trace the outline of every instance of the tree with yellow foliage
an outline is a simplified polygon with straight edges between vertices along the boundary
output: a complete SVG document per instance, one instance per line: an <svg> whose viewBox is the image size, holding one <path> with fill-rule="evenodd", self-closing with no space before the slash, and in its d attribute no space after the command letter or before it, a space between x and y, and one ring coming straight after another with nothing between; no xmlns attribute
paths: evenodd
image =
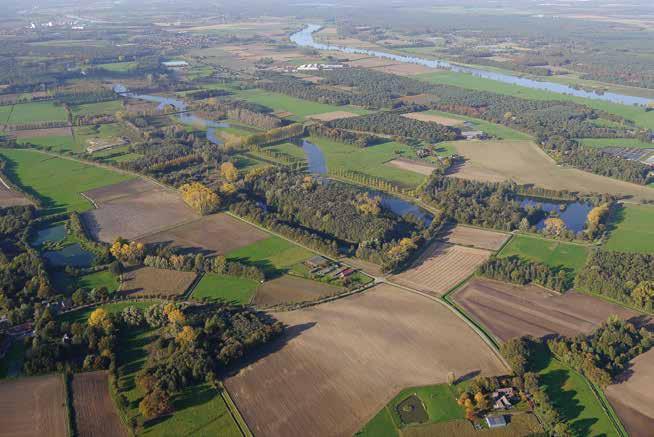
<svg viewBox="0 0 654 437"><path fill-rule="evenodd" d="M143 243L133 241L129 242L119 237L112 245L109 252L117 259L124 262L135 262L140 260L143 258L145 249Z"/></svg>
<svg viewBox="0 0 654 437"><path fill-rule="evenodd" d="M359 212L363 214L367 214L377 216L381 211L381 198L377 196L371 197L366 193L361 193L356 196L356 207Z"/></svg>
<svg viewBox="0 0 654 437"><path fill-rule="evenodd" d="M226 182L222 184L220 189L221 193L227 196L229 196L235 193L236 191L236 187L233 183L227 182Z"/></svg>
<svg viewBox="0 0 654 437"><path fill-rule="evenodd" d="M565 231L566 227L565 222L561 218L555 217L551 217L545 220L545 232L551 235L559 236Z"/></svg>
<svg viewBox="0 0 654 437"><path fill-rule="evenodd" d="M163 312L168 318L171 323L182 325L186 320L184 315L182 311L173 304L169 302L164 308Z"/></svg>
<svg viewBox="0 0 654 437"><path fill-rule="evenodd" d="M587 220L587 225L586 232L593 238L594 238L602 223L608 215L610 210L609 205L605 203L594 208L588 213Z"/></svg>
<svg viewBox="0 0 654 437"><path fill-rule="evenodd" d="M199 213L203 215L209 214L213 212L220 206L221 200L219 196L213 191L199 182L194 182L189 184L185 184L180 187L180 191L183 199L188 205Z"/></svg>
<svg viewBox="0 0 654 437"><path fill-rule="evenodd" d="M235 166L232 162L225 162L221 164L220 169L221 176L228 181L232 182L238 179L238 171Z"/></svg>
<svg viewBox="0 0 654 437"><path fill-rule="evenodd" d="M103 325L106 320L108 320L108 315L105 310L101 308L96 308L90 315L88 319L88 324L95 327Z"/></svg>
<svg viewBox="0 0 654 437"><path fill-rule="evenodd" d="M639 283L637 287L633 291L631 297L632 301L640 308L642 308L648 311L652 310L654 306L654 281L644 281Z"/></svg>
<svg viewBox="0 0 654 437"><path fill-rule="evenodd" d="M187 346L193 344L199 334L191 327L187 325L182 328L182 329L177 335L175 339L177 343L182 344L180 345Z"/></svg>
<svg viewBox="0 0 654 437"><path fill-rule="evenodd" d="M389 249L387 253L389 257L393 258L398 257L402 257L408 252L416 249L417 247L416 243L410 238L402 238L397 244Z"/></svg>

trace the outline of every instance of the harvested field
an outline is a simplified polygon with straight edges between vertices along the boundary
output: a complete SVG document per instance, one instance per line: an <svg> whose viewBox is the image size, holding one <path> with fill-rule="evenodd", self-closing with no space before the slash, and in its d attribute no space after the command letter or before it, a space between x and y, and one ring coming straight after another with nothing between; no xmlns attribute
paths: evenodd
<svg viewBox="0 0 654 437"><path fill-rule="evenodd" d="M632 360L631 366L616 384L609 385L605 390L606 395L623 423L630 436L635 437L650 437L654 428L654 395L651 389L654 385L654 348L650 350Z"/></svg>
<svg viewBox="0 0 654 437"><path fill-rule="evenodd" d="M463 124L463 120L453 118L449 118L444 116L432 114L421 112L414 112L412 113L407 113L402 115L403 117L420 121L427 122L432 122L447 126L455 126Z"/></svg>
<svg viewBox="0 0 654 437"><path fill-rule="evenodd" d="M271 306L279 304L309 301L315 300L338 293L341 289L335 286L294 276L285 275L266 282L260 286L253 300L253 303L260 306Z"/></svg>
<svg viewBox="0 0 654 437"><path fill-rule="evenodd" d="M113 242L118 237L132 239L164 229L198 217L183 201L177 193L162 187L152 182L141 179L135 179L89 191L83 194L94 201L98 208L84 213L83 217L88 231L95 239L106 242Z"/></svg>
<svg viewBox="0 0 654 437"><path fill-rule="evenodd" d="M417 289L434 295L443 295L469 276L483 263L490 257L491 252L479 249L448 244L436 241L431 244L410 268L395 276L391 279L399 284Z"/></svg>
<svg viewBox="0 0 654 437"><path fill-rule="evenodd" d="M470 246L488 250L496 251L500 249L510 236L509 234L459 225L445 231L439 238L448 243L466 246Z"/></svg>
<svg viewBox="0 0 654 437"><path fill-rule="evenodd" d="M327 122L339 119L345 118L349 118L358 116L358 114L346 111L333 111L319 114L315 114L308 117L308 118Z"/></svg>
<svg viewBox="0 0 654 437"><path fill-rule="evenodd" d="M397 63L375 68L376 70L392 74L407 76L412 76L420 74L433 72L433 69L422 65L405 63Z"/></svg>
<svg viewBox="0 0 654 437"><path fill-rule="evenodd" d="M417 161L399 158L388 162L386 164L393 167L414 172L420 174L426 175L430 175L433 171L435 167L425 162L425 163Z"/></svg>
<svg viewBox="0 0 654 437"><path fill-rule="evenodd" d="M250 225L227 214L220 213L203 217L197 220L150 235L140 240L147 244L160 244L192 250L198 250L208 255L223 255L234 250L270 237L270 235Z"/></svg>
<svg viewBox="0 0 654 437"><path fill-rule="evenodd" d="M424 94L419 94L411 96L403 96L396 100L398 100L408 104L426 105L438 101L438 96L432 94L428 94L422 93Z"/></svg>
<svg viewBox="0 0 654 437"><path fill-rule="evenodd" d="M535 184L545 188L577 192L596 193L605 193L621 196L629 196L637 201L648 200L654 200L654 192L651 188L589 173L574 168L560 167L534 143L530 141L457 141L454 145L459 153L469 160L451 176L460 177L466 179L496 181L500 180L511 179L523 184Z"/></svg>
<svg viewBox="0 0 654 437"><path fill-rule="evenodd" d="M269 436L350 436L357 431L403 388L444 382L450 370L459 375L497 375L507 371L501 362L472 330L445 306L428 298L387 285L380 285L366 292L321 305L296 311L276 313L277 318L288 326L284 337L271 345L268 353L226 380L226 386L254 434Z"/></svg>
<svg viewBox="0 0 654 437"><path fill-rule="evenodd" d="M495 336L503 341L517 336L528 335L539 337L555 334L574 336L579 333L588 333L596 328L611 315L615 314L624 319L631 319L639 315L634 311L628 310L595 297L575 292L569 292L563 295L548 291L535 285L521 286L485 279L477 278L455 293L454 298L457 303L474 318L482 323Z"/></svg>
<svg viewBox="0 0 654 437"><path fill-rule="evenodd" d="M72 135L72 131L71 127L61 127L59 128L53 128L35 129L12 131L13 135L17 138L31 138L42 137L59 136L63 137Z"/></svg>
<svg viewBox="0 0 654 437"><path fill-rule="evenodd" d="M117 413L116 408L109 394L108 373L104 371L98 371L75 374L72 383L73 404L77 431L79 436L86 437L100 437L109 435L115 437L128 437L127 432Z"/></svg>
<svg viewBox="0 0 654 437"><path fill-rule="evenodd" d="M6 207L20 205L28 205L32 202L28 199L21 193L14 190L5 184L2 178L4 177L0 175L0 207Z"/></svg>
<svg viewBox="0 0 654 437"><path fill-rule="evenodd" d="M119 290L124 294L137 295L156 295L177 296L185 293L196 279L196 273L154 268L150 267L140 267L122 274L122 282Z"/></svg>
<svg viewBox="0 0 654 437"><path fill-rule="evenodd" d="M68 437L66 400L63 377L59 373L50 375L13 379L0 382L0 411L2 415L2 425L0 429L0 437Z"/></svg>

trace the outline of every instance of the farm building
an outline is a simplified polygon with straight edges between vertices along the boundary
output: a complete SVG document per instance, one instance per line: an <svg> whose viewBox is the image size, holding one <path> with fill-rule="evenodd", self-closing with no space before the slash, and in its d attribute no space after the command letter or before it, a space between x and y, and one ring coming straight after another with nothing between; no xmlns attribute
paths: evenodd
<svg viewBox="0 0 654 437"><path fill-rule="evenodd" d="M478 139L484 139L488 136L482 131L465 131L460 134L467 140Z"/></svg>
<svg viewBox="0 0 654 437"><path fill-rule="evenodd" d="M330 261L325 258L321 256L317 255L305 261L306 265L311 268L324 268L330 265Z"/></svg>
<svg viewBox="0 0 654 437"><path fill-rule="evenodd" d="M489 428L492 428L490 429L505 427L507 424L506 420L504 416L486 416L485 420Z"/></svg>

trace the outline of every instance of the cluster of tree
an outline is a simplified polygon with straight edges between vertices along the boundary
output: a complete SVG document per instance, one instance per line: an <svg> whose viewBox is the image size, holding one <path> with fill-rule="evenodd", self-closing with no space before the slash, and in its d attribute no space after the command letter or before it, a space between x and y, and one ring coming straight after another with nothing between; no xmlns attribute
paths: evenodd
<svg viewBox="0 0 654 437"><path fill-rule="evenodd" d="M272 75L266 75L266 80L262 81L256 83L257 88L284 94L301 99L334 105L345 105L353 102L354 97L352 93L319 87L313 85L306 81L289 76L276 74ZM385 106L380 104L378 107Z"/></svg>
<svg viewBox="0 0 654 437"><path fill-rule="evenodd" d="M612 316L588 336L579 335L573 339L567 338L553 339L547 342L550 350L561 360L573 368L582 373L591 381L601 386L605 386L611 384L617 376L626 370L630 360L651 348L654 343L654 335L644 327L639 329L631 323L621 320L616 316Z"/></svg>
<svg viewBox="0 0 654 437"><path fill-rule="evenodd" d="M88 114L81 114L76 116L74 121L75 125L80 126L93 125L110 124L116 122L116 116L109 114L96 114L92 115Z"/></svg>
<svg viewBox="0 0 654 437"><path fill-rule="evenodd" d="M283 121L270 113L270 109L264 106L239 100L220 100L213 98L193 103L193 109L209 115L212 119L227 119L234 120L262 129L273 129L283 126Z"/></svg>
<svg viewBox="0 0 654 437"><path fill-rule="evenodd" d="M651 174L652 170L650 166L638 161L624 159L601 151L593 148L578 147L559 155L559 162L578 168L597 174L630 182L643 185L647 185L654 180L654 175Z"/></svg>
<svg viewBox="0 0 654 437"><path fill-rule="evenodd" d="M23 130L44 129L53 128L68 127L68 121L39 121L41 122L19 123L21 124L6 125L6 130Z"/></svg>
<svg viewBox="0 0 654 437"><path fill-rule="evenodd" d="M401 112L395 111L384 111L356 117L343 118L331 121L327 123L327 127L366 132L372 132L380 134L414 138L420 139L434 143L455 140L461 134L458 129L431 122L426 122L405 117L403 117Z"/></svg>
<svg viewBox="0 0 654 437"><path fill-rule="evenodd" d="M88 235L82 221L79 213L74 211L69 214L69 219L66 223L66 228L69 234L74 235L83 247L94 254L94 264L98 265L107 264L111 261L110 252L106 245L95 240Z"/></svg>
<svg viewBox="0 0 654 437"><path fill-rule="evenodd" d="M143 243L134 241L130 241L120 238L118 238L111 246L109 250L111 254L118 260L123 263L130 264L141 264L145 255L145 247Z"/></svg>
<svg viewBox="0 0 654 437"><path fill-rule="evenodd" d="M307 128L309 135L310 135L328 138L336 141L354 145L358 147L367 147L387 141L386 139L371 134L351 131L327 126L323 124L312 124Z"/></svg>
<svg viewBox="0 0 654 437"><path fill-rule="evenodd" d="M54 91L53 96L56 102L69 105L76 105L102 102L116 99L116 94L110 89L98 87L100 88L88 89L58 89Z"/></svg>
<svg viewBox="0 0 654 437"><path fill-rule="evenodd" d="M201 215L206 215L216 211L219 207L221 203L221 200L217 193L202 184L194 181L193 183L185 184L180 187L180 191L183 199L189 206Z"/></svg>
<svg viewBox="0 0 654 437"><path fill-rule="evenodd" d="M195 91L186 93L185 97L189 98L193 100L201 100L218 97L222 97L227 96L231 94L229 91L221 89L207 89L203 90Z"/></svg>
<svg viewBox="0 0 654 437"><path fill-rule="evenodd" d="M548 288L563 292L572 287L572 278L569 273L563 267L551 267L542 263L524 259L517 256L499 258L493 257L479 267L478 273L489 278L524 285L531 283L536 283Z"/></svg>
<svg viewBox="0 0 654 437"><path fill-rule="evenodd" d="M629 253L606 251L594 251L591 255L583 269L576 274L575 286L579 289L601 294L648 312L654 311L654 255L649 254Z"/></svg>
<svg viewBox="0 0 654 437"><path fill-rule="evenodd" d="M615 203L612 202L606 202L608 203L603 203L595 207L588 213L585 232L592 241L602 235L606 230L606 223L609 218L610 212Z"/></svg>
<svg viewBox="0 0 654 437"><path fill-rule="evenodd" d="M144 259L143 264L155 268L183 271L208 272L231 276L242 277L259 281L263 281L265 277L264 271L256 266L246 264L232 260L227 260L224 256L206 257L199 253L194 255L190 254L161 253L157 255L147 255Z"/></svg>
<svg viewBox="0 0 654 437"><path fill-rule="evenodd" d="M412 195L414 191L410 189L404 188L385 179L380 177L372 176L368 174L356 171L339 168L328 168L328 175L340 179L344 179L369 187L383 191L393 193L404 193L410 195Z"/></svg>
<svg viewBox="0 0 654 437"><path fill-rule="evenodd" d="M277 128L261 133L250 135L244 141L244 146L262 146L278 142L295 138L304 135L305 131L305 127L299 123L296 123Z"/></svg>

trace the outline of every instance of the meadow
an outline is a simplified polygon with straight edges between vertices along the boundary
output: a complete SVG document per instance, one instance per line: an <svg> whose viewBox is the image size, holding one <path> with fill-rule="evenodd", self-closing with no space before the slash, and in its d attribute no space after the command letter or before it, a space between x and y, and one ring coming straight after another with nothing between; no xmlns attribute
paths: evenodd
<svg viewBox="0 0 654 437"><path fill-rule="evenodd" d="M460 127L462 131L475 129L480 130L491 136L501 139L508 140L528 140L532 138L530 135L511 128L485 121L480 119L434 110L424 111L425 114L429 114L467 121L473 124L473 128Z"/></svg>
<svg viewBox="0 0 654 437"><path fill-rule="evenodd" d="M313 253L280 237L273 236L259 241L226 253L227 258L250 264L255 265L261 268L267 273L274 274L285 273L290 267L311 257Z"/></svg>
<svg viewBox="0 0 654 437"><path fill-rule="evenodd" d="M7 170L8 176L25 190L39 198L42 202L45 214L74 211L83 211L91 209L92 205L78 193L131 179L131 177L102 168L76 161L53 156L32 150L16 149L0 149L0 154L8 161Z"/></svg>
<svg viewBox="0 0 654 437"><path fill-rule="evenodd" d="M267 149L288 154L302 160L306 160L306 155L302 148L295 144L287 142L279 144L267 147Z"/></svg>
<svg viewBox="0 0 654 437"><path fill-rule="evenodd" d="M118 278L112 274L109 270L104 270L76 277L71 276L63 272L55 272L51 277L57 289L64 292L71 293L80 288L91 289L97 289L105 287L111 292L118 290L119 286Z"/></svg>
<svg viewBox="0 0 654 437"><path fill-rule="evenodd" d="M575 272L583 267L589 254L589 247L581 244L571 243L547 239L535 236L521 235L514 235L510 242L503 248L499 254L500 257L517 256L527 259L543 263L552 267L562 267L568 270L572 276Z"/></svg>
<svg viewBox="0 0 654 437"><path fill-rule="evenodd" d="M238 304L244 305L249 304L259 285L258 282L250 279L231 276L227 276L211 273L206 273L193 290L191 297L195 299L202 299L206 298L210 300L220 299Z"/></svg>
<svg viewBox="0 0 654 437"><path fill-rule="evenodd" d="M2 105L4 106L0 106L0 126L4 125L8 120L10 113L11 115L12 107L14 105Z"/></svg>
<svg viewBox="0 0 654 437"><path fill-rule="evenodd" d="M12 125L39 122L52 121L67 121L67 113L63 106L57 106L51 102L32 102L14 105L8 124L14 124Z"/></svg>
<svg viewBox="0 0 654 437"><path fill-rule="evenodd" d="M82 115L91 115L110 114L112 115L119 111L123 110L122 102L119 100L111 100L109 101L77 105L71 106L71 111L74 117Z"/></svg>
<svg viewBox="0 0 654 437"><path fill-rule="evenodd" d="M654 224L654 206L634 205L624 205L615 215L609 237L604 246L605 249L609 250L627 252L633 252L654 253L654 230L651 225Z"/></svg>
<svg viewBox="0 0 654 437"><path fill-rule="evenodd" d="M637 139L629 138L585 138L579 140L582 145L596 148L617 147L640 148L654 148L654 143L650 142L644 142Z"/></svg>
<svg viewBox="0 0 654 437"><path fill-rule="evenodd" d="M120 62L100 64L95 65L96 68L101 68L111 72L117 72L122 73L127 72L137 67L138 63L134 61L127 61L125 62Z"/></svg>
<svg viewBox="0 0 654 437"><path fill-rule="evenodd" d="M22 144L31 144L45 148L49 147L53 150L68 150L79 151L74 138L70 135L47 135L49 136L27 137L18 138L17 141Z"/></svg>

